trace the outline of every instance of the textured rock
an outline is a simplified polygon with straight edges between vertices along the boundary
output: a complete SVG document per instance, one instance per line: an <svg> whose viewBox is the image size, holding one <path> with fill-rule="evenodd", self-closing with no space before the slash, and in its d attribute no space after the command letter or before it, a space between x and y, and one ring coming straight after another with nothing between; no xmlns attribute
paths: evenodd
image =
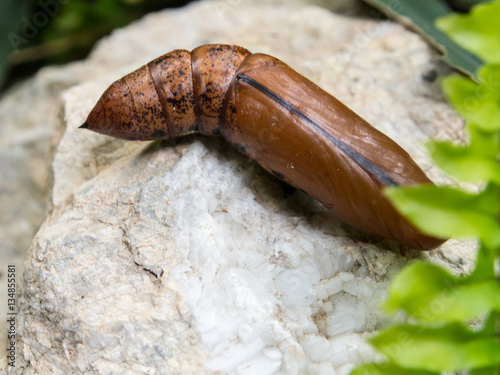
<svg viewBox="0 0 500 375"><path fill-rule="evenodd" d="M54 130L56 123L61 123L60 113L61 105L57 98L62 89L66 89L77 82L75 75L67 75L69 68L46 68L33 79L12 88L2 96L0 103L0 166L0 248L0 285L7 286L7 265L16 265L19 283L23 263L33 238L45 216L45 212L50 189L50 180L51 140L58 138ZM0 290L0 316L6 316L7 308L7 288L3 286ZM6 336L5 320L3 318L0 322L0 347L5 348Z"/></svg>
<svg viewBox="0 0 500 375"><path fill-rule="evenodd" d="M461 273L470 270L475 245L451 240L439 249L424 255L385 241L374 241L340 224L325 208L302 192L292 191L221 140L197 137L153 143L124 142L76 129L105 88L115 79L167 51L213 42L233 43L277 56L349 105L371 123L400 143L436 182L445 181L427 157L421 143L429 137L457 137L462 123L442 98L437 82L430 78L449 72L420 37L393 23L345 18L316 7L296 8L240 3L222 8L220 2L200 2L181 9L153 14L101 41L89 60L66 68L80 84L66 91L61 99L64 110L64 126L56 129L52 175L51 211L37 235L27 256L19 318L19 367L9 372L32 374L94 373L209 374L213 373L270 374L347 374L354 364L375 357L363 338L387 321L378 309L391 278L411 257L429 258Z"/></svg>

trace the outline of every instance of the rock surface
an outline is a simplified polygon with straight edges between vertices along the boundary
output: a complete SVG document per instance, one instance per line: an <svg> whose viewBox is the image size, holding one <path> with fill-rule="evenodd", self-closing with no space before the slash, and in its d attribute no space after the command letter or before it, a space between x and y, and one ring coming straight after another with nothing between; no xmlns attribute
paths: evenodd
<svg viewBox="0 0 500 375"><path fill-rule="evenodd" d="M355 364L375 357L363 338L387 321L378 308L391 278L411 258L428 258L460 273L469 271L474 255L474 243L449 241L438 250L423 254L387 242L371 240L339 223L325 208L302 192L292 191L221 140L197 137L153 143L124 142L77 129L104 89L114 80L163 53L176 48L191 49L204 43L217 42L236 44L280 58L354 109L372 124L401 144L436 182L446 181L427 157L421 143L429 137L460 138L461 121L445 102L435 77L449 72L420 37L393 23L343 17L317 7L288 7L242 2L202 2L180 9L153 14L101 41L89 60L60 69L64 84L84 82L64 92L60 100L65 113L56 127L56 111L51 119L53 146L51 210L33 242L26 260L19 317L18 366L7 373L40 374L126 373L166 374L347 374Z"/></svg>
<svg viewBox="0 0 500 375"><path fill-rule="evenodd" d="M57 124L62 123L62 107L58 97L61 91L78 83L77 75L70 73L71 67L65 68L47 68L40 72L37 77L14 87L4 94L0 102L0 208L0 265L0 285L5 286L0 289L0 315L7 316L7 265L15 265L18 284L21 280L22 266L33 238L44 218L51 185L50 165L53 152L50 141L57 139L57 134L53 132ZM5 319L0 321L0 347L5 348L6 337Z"/></svg>

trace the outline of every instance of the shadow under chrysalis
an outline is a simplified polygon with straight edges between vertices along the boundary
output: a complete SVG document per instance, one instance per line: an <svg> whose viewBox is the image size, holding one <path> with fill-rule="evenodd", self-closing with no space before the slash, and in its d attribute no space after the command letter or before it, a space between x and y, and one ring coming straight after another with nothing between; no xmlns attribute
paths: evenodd
<svg viewBox="0 0 500 375"><path fill-rule="evenodd" d="M301 189L322 203L341 221L367 234L393 240L414 249L431 250L445 241L425 235L399 214L383 193L384 187L433 184L406 151L335 98L276 58L263 54L253 54L239 46L212 44L200 46L192 51L176 50L161 56L113 83L103 94L81 127L120 139L137 140L167 139L196 134L223 138L237 149L278 178L296 188Z"/></svg>

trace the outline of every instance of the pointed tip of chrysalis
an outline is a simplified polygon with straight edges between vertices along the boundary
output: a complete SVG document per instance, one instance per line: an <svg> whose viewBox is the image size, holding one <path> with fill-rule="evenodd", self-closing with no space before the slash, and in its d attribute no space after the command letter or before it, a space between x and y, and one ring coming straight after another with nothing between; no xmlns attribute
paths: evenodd
<svg viewBox="0 0 500 375"><path fill-rule="evenodd" d="M88 127L88 126L87 122L84 122L80 127L79 125L79 129L87 129Z"/></svg>

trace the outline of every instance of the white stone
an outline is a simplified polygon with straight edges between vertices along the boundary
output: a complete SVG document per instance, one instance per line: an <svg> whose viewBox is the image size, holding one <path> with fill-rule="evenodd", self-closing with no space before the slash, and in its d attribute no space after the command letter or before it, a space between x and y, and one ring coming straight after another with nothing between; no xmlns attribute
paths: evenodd
<svg viewBox="0 0 500 375"><path fill-rule="evenodd" d="M308 371L308 375L336 375L337 373L334 368L333 365L329 362L322 362L318 363L314 363L309 367Z"/></svg>
<svg viewBox="0 0 500 375"><path fill-rule="evenodd" d="M324 286L329 296L335 295L341 291L342 291L342 281L340 275L333 277L324 281Z"/></svg>

